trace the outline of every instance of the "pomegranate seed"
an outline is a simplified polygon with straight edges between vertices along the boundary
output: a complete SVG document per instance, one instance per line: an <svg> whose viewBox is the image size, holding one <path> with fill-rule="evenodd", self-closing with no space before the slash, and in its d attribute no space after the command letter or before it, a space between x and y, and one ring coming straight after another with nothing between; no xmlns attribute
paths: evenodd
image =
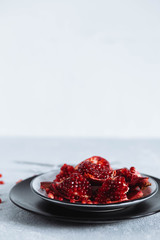
<svg viewBox="0 0 160 240"><path fill-rule="evenodd" d="M93 201L93 204L98 204L98 201Z"/></svg>
<svg viewBox="0 0 160 240"><path fill-rule="evenodd" d="M0 183L0 185L4 184L4 181L1 180ZM0 198L0 203L1 205L2 201ZM0 174L0 179L2 176L2 174Z"/></svg>
<svg viewBox="0 0 160 240"><path fill-rule="evenodd" d="M49 193L48 196L49 198L54 199L54 195L51 193Z"/></svg>
<svg viewBox="0 0 160 240"><path fill-rule="evenodd" d="M63 198L61 197L57 198L61 201L63 201Z"/></svg>
<svg viewBox="0 0 160 240"><path fill-rule="evenodd" d="M21 179L17 181L16 184L17 184L23 181L22 179Z"/></svg>

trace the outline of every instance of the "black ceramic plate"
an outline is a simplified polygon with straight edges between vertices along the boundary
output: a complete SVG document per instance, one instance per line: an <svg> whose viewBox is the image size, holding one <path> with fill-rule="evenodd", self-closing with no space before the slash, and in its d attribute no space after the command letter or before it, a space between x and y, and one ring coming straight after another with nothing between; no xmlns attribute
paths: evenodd
<svg viewBox="0 0 160 240"><path fill-rule="evenodd" d="M144 193L144 196L141 198L130 201L120 202L121 203L107 204L95 204L91 205L87 204L82 204L77 202L75 203L71 203L67 200L59 201L54 199L48 198L44 190L40 189L40 183L43 182L51 181L51 183L58 173L59 172L54 171L50 171L50 172L45 173L38 176L34 178L31 182L31 189L40 197L46 201L56 204L63 207L72 209L79 211L90 211L94 212L115 211L120 210L120 209L135 205L140 203L141 202L145 201L155 195L158 190L158 184L150 177L149 176L149 180L151 183L151 187L146 188L143 193Z"/></svg>
<svg viewBox="0 0 160 240"><path fill-rule="evenodd" d="M118 211L110 212L83 212L72 210L67 209L45 201L35 194L32 191L30 187L30 182L32 181L33 177L27 179L16 185L11 189L10 194L10 198L13 203L19 207L25 210L38 214L49 217L55 220L68 221L68 222L91 223L107 223L120 221L143 217L154 214L160 211L160 190L156 193L153 197L145 201L134 206L129 207ZM160 179L152 177L157 183L160 189L160 183Z"/></svg>

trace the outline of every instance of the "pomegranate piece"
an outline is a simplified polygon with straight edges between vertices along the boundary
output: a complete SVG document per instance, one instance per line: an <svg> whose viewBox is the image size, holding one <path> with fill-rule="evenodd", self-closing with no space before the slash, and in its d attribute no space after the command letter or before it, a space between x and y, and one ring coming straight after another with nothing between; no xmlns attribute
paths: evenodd
<svg viewBox="0 0 160 240"><path fill-rule="evenodd" d="M81 165L85 162L89 162L93 164L98 165L105 166L107 170L108 169L111 169L110 164L107 160L99 156L93 156L83 161L75 167L76 170L79 166L80 165Z"/></svg>
<svg viewBox="0 0 160 240"><path fill-rule="evenodd" d="M55 193L62 197L66 199L68 199L73 203L77 201L88 201L92 194L91 185L87 179L79 173L72 173L69 178L63 179L65 180L59 183L53 184L52 183L52 188L53 188Z"/></svg>
<svg viewBox="0 0 160 240"><path fill-rule="evenodd" d="M143 197L143 194L142 189L141 191L139 187L137 187L135 188L132 189L132 188L128 191L127 196L129 200L133 200L138 199Z"/></svg>
<svg viewBox="0 0 160 240"><path fill-rule="evenodd" d="M62 197L54 192L48 190L48 189L46 190L47 194L47 195L49 198L61 201L65 200L62 198L64 197Z"/></svg>
<svg viewBox="0 0 160 240"><path fill-rule="evenodd" d="M93 156L93 157L87 159L82 162L75 167L75 169L83 175L89 180L91 180L96 183L100 182L100 183L105 181L108 177L112 177L113 176L115 172L113 171L112 170L109 163L106 159L97 156Z"/></svg>
<svg viewBox="0 0 160 240"><path fill-rule="evenodd" d="M113 177L115 178L110 178L106 180L98 190L97 197L96 195L95 201L102 204L106 204L110 203L117 202L127 201L128 199L126 193L128 192L129 188L126 182L124 177Z"/></svg>
<svg viewBox="0 0 160 240"><path fill-rule="evenodd" d="M52 182L41 182L41 189L45 190L49 198L57 200L62 201L66 199L73 203L80 201L83 204L104 204L115 203L124 201L137 199L148 195L150 191L150 188L146 188L151 185L147 177L143 177L133 166L129 169L125 168L114 170L111 169L109 162L105 159L101 157L97 156L92 157L87 159L78 164L75 168L73 166L65 164L61 167L60 172Z"/></svg>
<svg viewBox="0 0 160 240"><path fill-rule="evenodd" d="M106 159L99 156L92 156L92 157L85 160L88 160L93 163L96 164L105 165L106 167L110 169L110 167L111 169L110 164Z"/></svg>
<svg viewBox="0 0 160 240"><path fill-rule="evenodd" d="M20 179L15 183L17 184L23 181L24 180Z"/></svg>
<svg viewBox="0 0 160 240"><path fill-rule="evenodd" d="M144 189L149 186L151 186L151 184L148 179L148 177L142 177L136 178L138 177L133 177L132 182L131 180L130 186L137 186L141 189L143 190Z"/></svg>
<svg viewBox="0 0 160 240"><path fill-rule="evenodd" d="M56 183L54 182L41 182L40 188L43 190L45 190L47 195L49 198L58 200L63 201L63 199L58 193L55 186L56 186Z"/></svg>
<svg viewBox="0 0 160 240"><path fill-rule="evenodd" d="M64 180L64 179L69 177L73 172L77 172L76 171L74 167L70 165L64 164L61 168L60 173L57 175L55 180L53 181L58 182L60 182Z"/></svg>
<svg viewBox="0 0 160 240"><path fill-rule="evenodd" d="M119 169L116 170L116 176L121 176L125 177L126 182L127 182L129 187L134 187L138 186L142 189L143 189L151 185L149 181L148 182L148 177L142 177L140 173L133 167L132 167L129 169L125 168Z"/></svg>
<svg viewBox="0 0 160 240"><path fill-rule="evenodd" d="M47 188L51 188L50 187L52 183L53 182L41 182L40 187L42 189L46 190Z"/></svg>

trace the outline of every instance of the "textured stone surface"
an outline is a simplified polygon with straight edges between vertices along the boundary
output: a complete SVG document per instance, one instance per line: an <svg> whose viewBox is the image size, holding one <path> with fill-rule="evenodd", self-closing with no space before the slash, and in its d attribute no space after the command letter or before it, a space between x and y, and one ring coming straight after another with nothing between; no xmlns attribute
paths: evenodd
<svg viewBox="0 0 160 240"><path fill-rule="evenodd" d="M3 173L3 179L6 185L0 185L0 197L4 201L0 206L0 240L12 239L13 240L21 239L25 240L30 239L50 239L54 240L73 239L81 239L85 238L90 239L121 239L126 240L138 238L149 239L159 239L160 230L159 226L160 218L160 213L148 217L111 224L80 224L56 222L43 217L25 211L13 205L9 200L8 195L11 188L19 179L24 179L38 173L50 170L65 162L74 164L92 155L100 155L105 157L111 162L113 167L120 167L134 165L141 172L160 177L160 140L123 140L87 139L54 139L50 138L46 139L26 138L0 138L0 173Z"/></svg>

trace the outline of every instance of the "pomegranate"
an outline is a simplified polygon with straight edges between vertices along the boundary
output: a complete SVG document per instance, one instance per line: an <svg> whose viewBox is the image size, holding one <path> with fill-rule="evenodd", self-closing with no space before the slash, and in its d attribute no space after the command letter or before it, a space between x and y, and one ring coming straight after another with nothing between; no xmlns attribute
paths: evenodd
<svg viewBox="0 0 160 240"><path fill-rule="evenodd" d="M142 189L141 191L139 187L134 187L136 188L130 188L127 194L128 199L131 200L137 199L143 197L143 194Z"/></svg>
<svg viewBox="0 0 160 240"><path fill-rule="evenodd" d="M70 165L65 164L61 167L60 171L61 172L57 175L55 180L53 181L57 182L61 182L62 181L66 178L70 176L70 174L73 174L71 173L76 172L76 171L74 167Z"/></svg>
<svg viewBox="0 0 160 240"><path fill-rule="evenodd" d="M102 185L98 190L97 197L96 195L95 201L99 202L97 203L105 204L113 202L119 202L128 200L126 193L128 192L129 188L126 182L124 177L116 177L112 178L108 178Z"/></svg>
<svg viewBox="0 0 160 240"><path fill-rule="evenodd" d="M115 173L115 171L112 171L109 162L105 159L97 156L93 156L93 157L87 159L76 166L75 169L83 175L89 180L93 180L91 181L94 182L98 184L98 182L104 182L108 177L112 177Z"/></svg>
<svg viewBox="0 0 160 240"><path fill-rule="evenodd" d="M59 183L53 184L52 185L53 190L54 188L55 193L59 193L57 194L71 201L69 202L75 203L73 202L87 200L91 197L92 194L91 185L87 179L79 173L72 173L69 178L63 179L65 180Z"/></svg>
<svg viewBox="0 0 160 240"><path fill-rule="evenodd" d="M45 189L50 188L50 187L52 183L53 182L41 182L40 187L41 189Z"/></svg>
<svg viewBox="0 0 160 240"><path fill-rule="evenodd" d="M133 167L132 167L129 169L125 168L119 169L116 170L116 174L117 176L121 176L125 177L126 182L127 182L129 187L134 187L138 186L142 189L146 188L146 187L151 185L149 181L148 182L148 177L142 177L140 173Z"/></svg>
<svg viewBox="0 0 160 240"><path fill-rule="evenodd" d="M41 186L40 184L41 189L46 191L48 197L52 199L63 201L63 198L61 197L56 189L56 182L41 182Z"/></svg>
<svg viewBox="0 0 160 240"><path fill-rule="evenodd" d="M52 182L41 182L41 189L46 191L47 196L52 199L55 199L61 201L65 199L69 200L72 204L78 201L84 204L104 204L115 203L124 201L137 199L142 197L146 195L150 192L150 188L146 188L151 185L147 177L143 177L134 167L129 168L131 169L124 168L113 170L110 166L109 162L105 159L97 156L92 157L87 159L78 164L75 168L73 166L65 164L61 167L60 172Z"/></svg>

